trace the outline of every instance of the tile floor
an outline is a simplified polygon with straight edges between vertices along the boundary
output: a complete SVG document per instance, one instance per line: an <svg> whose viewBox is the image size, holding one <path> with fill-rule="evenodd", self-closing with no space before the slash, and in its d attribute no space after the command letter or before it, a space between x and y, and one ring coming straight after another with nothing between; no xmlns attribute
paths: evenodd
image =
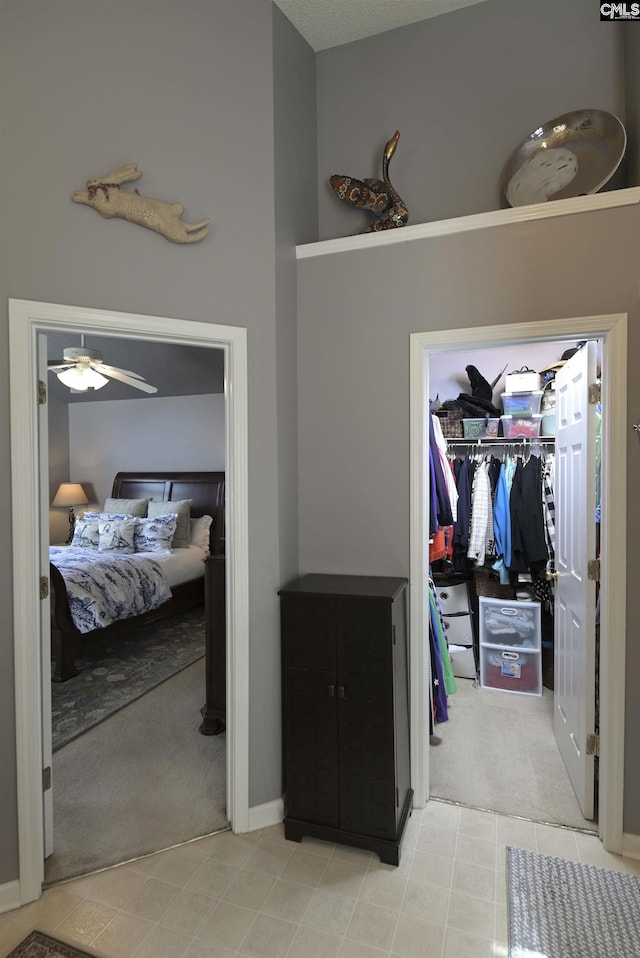
<svg viewBox="0 0 640 958"><path fill-rule="evenodd" d="M505 849L507 844L639 874L640 863L608 854L595 836L435 801L422 810L414 811L407 828L399 868L382 865L376 855L307 838L300 844L285 841L282 825L241 836L226 832L48 889L39 901L0 916L0 958L6 955L34 927L112 958L363 958L506 958Z"/></svg>

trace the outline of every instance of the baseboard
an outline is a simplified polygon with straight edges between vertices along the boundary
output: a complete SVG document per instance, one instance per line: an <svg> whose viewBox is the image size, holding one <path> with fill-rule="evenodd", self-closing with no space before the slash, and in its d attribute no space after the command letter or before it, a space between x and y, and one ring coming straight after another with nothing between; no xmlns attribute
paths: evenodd
<svg viewBox="0 0 640 958"><path fill-rule="evenodd" d="M283 799L278 799L259 806L249 807L248 830L253 831L281 823L284 818L284 804Z"/></svg>
<svg viewBox="0 0 640 958"><path fill-rule="evenodd" d="M622 853L624 857L636 860L640 860L640 835L631 834L623 833Z"/></svg>
<svg viewBox="0 0 640 958"><path fill-rule="evenodd" d="M14 881L0 884L0 914L17 908L21 906L20 891L20 882L16 880Z"/></svg>

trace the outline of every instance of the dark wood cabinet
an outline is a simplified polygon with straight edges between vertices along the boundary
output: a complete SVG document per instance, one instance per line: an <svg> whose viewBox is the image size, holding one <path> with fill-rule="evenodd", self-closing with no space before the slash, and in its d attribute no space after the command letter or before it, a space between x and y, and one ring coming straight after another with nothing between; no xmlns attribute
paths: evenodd
<svg viewBox="0 0 640 958"><path fill-rule="evenodd" d="M285 768L285 837L299 842L306 835L376 851L383 862L398 865L403 832L411 810L413 793L410 784L406 606L406 578L309 574L300 578L281 590L283 721Z"/></svg>
<svg viewBox="0 0 640 958"><path fill-rule="evenodd" d="M225 602L225 554L217 554L208 557L205 561L205 642L206 646L205 683L206 701L200 712L203 718L199 731L203 734L210 735L222 733L226 727L226 625Z"/></svg>

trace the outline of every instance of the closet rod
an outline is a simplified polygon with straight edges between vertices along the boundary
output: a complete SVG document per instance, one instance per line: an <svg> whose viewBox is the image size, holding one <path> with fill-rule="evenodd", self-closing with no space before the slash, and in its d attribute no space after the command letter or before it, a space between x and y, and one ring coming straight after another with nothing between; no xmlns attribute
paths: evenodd
<svg viewBox="0 0 640 958"><path fill-rule="evenodd" d="M445 438L447 445L470 446L482 445L511 446L530 446L542 444L555 444L555 437L537 437L533 438L523 437L514 438L500 437L487 437L470 439L456 438Z"/></svg>

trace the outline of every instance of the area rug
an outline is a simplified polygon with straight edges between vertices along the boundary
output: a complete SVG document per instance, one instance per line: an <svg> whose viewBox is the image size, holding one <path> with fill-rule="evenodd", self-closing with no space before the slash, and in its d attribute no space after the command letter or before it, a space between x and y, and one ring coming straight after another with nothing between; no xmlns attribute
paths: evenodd
<svg viewBox="0 0 640 958"><path fill-rule="evenodd" d="M6 958L95 958L95 953L90 953L69 945L34 929Z"/></svg>
<svg viewBox="0 0 640 958"><path fill-rule="evenodd" d="M619 958L637 958L640 954L640 877L578 862L542 855L525 850L508 847L506 865L509 958L531 958L538 955L547 958L602 958L607 955Z"/></svg>
<svg viewBox="0 0 640 958"><path fill-rule="evenodd" d="M129 635L114 638L103 644L97 643L88 647L83 657L77 661L79 674L63 683L52 682L52 739L54 752L63 746L205 655L205 634L204 607L199 607L149 626Z"/></svg>

